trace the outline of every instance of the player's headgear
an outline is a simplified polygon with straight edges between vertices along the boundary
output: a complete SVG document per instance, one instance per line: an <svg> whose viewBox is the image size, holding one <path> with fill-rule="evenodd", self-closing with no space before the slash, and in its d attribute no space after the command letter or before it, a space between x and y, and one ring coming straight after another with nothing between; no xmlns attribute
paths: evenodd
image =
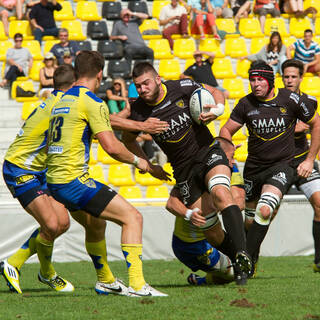
<svg viewBox="0 0 320 320"><path fill-rule="evenodd" d="M274 89L274 72L271 66L268 65L265 61L261 60L257 60L251 64L249 71L249 79L256 77L260 77L265 79L268 83L269 87L267 93L268 95L272 89L273 87Z"/></svg>

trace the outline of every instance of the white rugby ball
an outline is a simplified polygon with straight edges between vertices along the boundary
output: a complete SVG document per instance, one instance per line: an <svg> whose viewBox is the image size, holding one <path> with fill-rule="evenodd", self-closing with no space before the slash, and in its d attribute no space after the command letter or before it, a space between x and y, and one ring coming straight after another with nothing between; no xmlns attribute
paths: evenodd
<svg viewBox="0 0 320 320"><path fill-rule="evenodd" d="M210 112L210 108L203 108L203 106L208 105L214 105L216 104L214 99L212 95L207 89L203 88L197 88L192 94L190 98L189 103L190 111L192 119L198 124L201 124L201 121L199 119L199 115L203 112Z"/></svg>

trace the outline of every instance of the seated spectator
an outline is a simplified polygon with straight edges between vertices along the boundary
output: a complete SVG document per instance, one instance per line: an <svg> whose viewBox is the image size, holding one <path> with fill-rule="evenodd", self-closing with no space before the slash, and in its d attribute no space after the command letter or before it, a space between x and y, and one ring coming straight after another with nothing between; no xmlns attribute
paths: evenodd
<svg viewBox="0 0 320 320"><path fill-rule="evenodd" d="M256 0L254 8L254 13L259 15L259 19L261 27L262 33L264 33L264 29L265 25L266 15L269 14L273 17L280 17L280 11L279 7L278 2L277 0Z"/></svg>
<svg viewBox="0 0 320 320"><path fill-rule="evenodd" d="M302 17L310 13L312 13L314 20L317 12L316 8L312 7L310 7L305 10L303 8L303 0L283 0L285 1L280 1L280 11L286 13L290 14L294 14L297 18Z"/></svg>
<svg viewBox="0 0 320 320"><path fill-rule="evenodd" d="M18 17L16 18L21 20L22 16L22 0L0 0L0 17L3 23L5 33L8 37L9 33L9 23L8 18L14 16Z"/></svg>
<svg viewBox="0 0 320 320"><path fill-rule="evenodd" d="M233 13L232 9L228 7L228 0L210 0L211 3L213 8L214 8L214 13L217 18L233 18Z"/></svg>
<svg viewBox="0 0 320 320"><path fill-rule="evenodd" d="M282 63L287 60L286 53L286 49L285 44L284 46L282 42L281 35L277 32L273 32L270 37L269 43L261 49L258 53L246 56L240 59L247 59L251 61L262 60L268 63L273 69L275 76L277 72L282 73L281 68Z"/></svg>
<svg viewBox="0 0 320 320"><path fill-rule="evenodd" d="M56 68L55 62L55 58L53 54L54 53L49 52L45 54L44 60L45 66L39 70L39 75L41 88L39 92L39 97L45 99L49 97L50 93L54 90L53 75Z"/></svg>
<svg viewBox="0 0 320 320"><path fill-rule="evenodd" d="M188 5L192 5L192 20L193 20L192 24L191 33L194 34L200 34L200 38L201 40L205 39L205 33L209 34L213 34L214 38L218 40L222 40L218 34L217 29L215 22L215 17L213 8L209 0L188 0Z"/></svg>
<svg viewBox="0 0 320 320"><path fill-rule="evenodd" d="M112 40L121 40L124 45L124 55L130 66L131 66L132 60L138 56L140 60L141 59L145 59L153 62L154 57L154 53L152 49L146 46L139 29L139 23L135 20L130 21L130 17L136 17L140 19L144 19L149 18L147 14L139 12L132 12L128 9L123 9L120 14L120 20L114 22L112 32L110 38Z"/></svg>
<svg viewBox="0 0 320 320"><path fill-rule="evenodd" d="M227 99L230 93L225 89L218 85L218 83L212 71L212 66L215 54L212 52L200 51L198 50L194 52L195 63L185 70L183 74L179 75L181 79L190 78L199 83L207 84L220 90L224 95ZM203 55L207 55L209 58L203 61Z"/></svg>
<svg viewBox="0 0 320 320"><path fill-rule="evenodd" d="M313 33L311 29L306 29L304 32L304 40L299 39L287 48L287 58L290 59L291 57L291 50L294 50L294 59L299 60L304 63L304 72L316 73L316 74L320 75L320 47L317 43L312 40L313 36Z"/></svg>
<svg viewBox="0 0 320 320"><path fill-rule="evenodd" d="M180 5L177 0L171 0L171 3L161 9L159 20L160 24L163 28L162 33L164 38L168 39L170 46L171 50L173 50L173 43L172 34L180 34L184 37L188 37L188 20L187 11L185 7Z"/></svg>
<svg viewBox="0 0 320 320"><path fill-rule="evenodd" d="M26 0L22 1L23 3L23 19L26 19L30 21L30 15L29 17L32 7L37 4L40 3L40 0L35 0L37 1L31 0Z"/></svg>
<svg viewBox="0 0 320 320"><path fill-rule="evenodd" d="M121 78L117 78L112 81L112 86L111 88L106 90L107 98L107 102L110 114L116 114L123 110L128 102L128 92L125 85L124 80Z"/></svg>
<svg viewBox="0 0 320 320"><path fill-rule="evenodd" d="M233 12L234 18L235 23L238 25L241 18L247 18L252 9L253 0L230 0L230 6Z"/></svg>
<svg viewBox="0 0 320 320"><path fill-rule="evenodd" d="M71 63L73 62L76 56L80 51L79 45L76 41L72 41L68 39L69 33L68 35L68 30L62 27L59 31L58 35L60 42L56 44L52 47L50 51L53 53L57 60L59 66L60 65L64 63L64 58L65 54L72 59Z"/></svg>
<svg viewBox="0 0 320 320"><path fill-rule="evenodd" d="M6 57L5 77L0 84L0 87L5 87L9 82L10 86L12 82L16 80L17 77L22 76L28 76L29 69L32 67L33 60L32 56L30 52L27 48L23 48L22 45L23 37L21 33L16 33L14 36L14 47L7 50Z"/></svg>
<svg viewBox="0 0 320 320"><path fill-rule="evenodd" d="M48 0L40 0L40 2L32 7L29 17L30 17L30 21L34 29L34 35L35 39L39 41L41 46L42 37L46 35L57 36L59 31L56 25L53 14L54 10L60 11L63 7L55 0L51 0L51 2Z"/></svg>

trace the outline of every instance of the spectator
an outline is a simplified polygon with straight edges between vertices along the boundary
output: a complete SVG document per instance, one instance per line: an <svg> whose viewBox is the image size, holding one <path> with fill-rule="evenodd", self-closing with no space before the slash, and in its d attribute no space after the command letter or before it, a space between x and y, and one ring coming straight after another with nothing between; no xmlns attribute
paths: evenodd
<svg viewBox="0 0 320 320"><path fill-rule="evenodd" d="M234 18L235 23L238 25L241 18L247 18L250 12L251 12L253 1L251 0L230 0L230 6L233 12Z"/></svg>
<svg viewBox="0 0 320 320"><path fill-rule="evenodd" d="M27 48L23 48L22 45L23 37L21 33L16 33L14 36L14 47L7 50L6 58L5 77L0 84L0 88L6 86L8 82L11 84L17 77L22 76L27 76L30 68L31 68L33 61L32 56L30 52Z"/></svg>
<svg viewBox="0 0 320 320"><path fill-rule="evenodd" d="M121 40L124 45L124 55L130 66L133 59L137 57L138 55L139 59L144 59L151 60L153 64L154 55L153 50L146 46L139 29L139 24L137 20L129 21L132 16L136 17L140 19L144 19L149 18L147 14L139 12L132 12L128 9L123 9L120 14L121 20L115 21L113 27L112 32L110 38L112 40Z"/></svg>
<svg viewBox="0 0 320 320"><path fill-rule="evenodd" d="M47 52L44 58L44 59L45 66L44 67L40 69L39 75L41 88L39 92L39 97L44 99L48 98L52 91L54 90L53 75L56 68L55 62L55 58L52 52Z"/></svg>
<svg viewBox="0 0 320 320"><path fill-rule="evenodd" d="M9 23L8 18L14 16L18 17L16 18L21 20L22 16L22 1L20 0L0 0L0 17L3 23L5 33L8 37L9 33Z"/></svg>
<svg viewBox="0 0 320 320"><path fill-rule="evenodd" d="M186 8L178 3L178 0L171 0L171 4L169 4L162 8L159 19L161 27L163 25L163 37L167 39L169 42L171 50L173 50L173 41L171 35L174 34L180 34L184 37L188 37L188 19L187 12Z"/></svg>
<svg viewBox="0 0 320 320"><path fill-rule="evenodd" d="M214 13L217 18L221 17L222 18L233 18L233 13L232 9L228 7L228 0L210 0L211 3L213 8L214 8Z"/></svg>
<svg viewBox="0 0 320 320"><path fill-rule="evenodd" d="M213 8L209 0L188 0L188 5L192 5L192 18L193 22L192 23L191 33L196 34L200 34L200 38L201 40L205 39L205 33L210 34L212 33L215 39L220 40L221 39L217 32L217 28L215 22L215 17Z"/></svg>
<svg viewBox="0 0 320 320"><path fill-rule="evenodd" d="M41 2L39 1L41 0L32 1L34 0L26 0L22 1L23 3L23 19L26 19L30 21L30 13L33 6Z"/></svg>
<svg viewBox="0 0 320 320"><path fill-rule="evenodd" d="M196 82L206 84L216 88L223 93L225 98L228 98L229 92L225 89L218 85L218 83L212 71L212 66L215 54L212 52L200 51L198 50L194 52L195 63L185 70L183 74L179 75L181 79L188 78L192 78ZM204 62L203 60L203 55L207 55L209 57Z"/></svg>
<svg viewBox="0 0 320 320"><path fill-rule="evenodd" d="M71 63L70 63L69 59L67 64L71 64L74 60L76 55L80 52L79 44L75 41L71 41L68 39L69 33L68 35L68 30L62 27L59 31L58 35L60 42L56 44L52 47L50 51L53 53L57 60L59 66L60 65L64 63L64 56L71 57L72 59Z"/></svg>
<svg viewBox="0 0 320 320"><path fill-rule="evenodd" d="M106 90L107 98L107 103L109 110L109 114L114 114L118 113L125 108L126 104L127 102L128 104L128 93L123 79L121 78L117 78L112 81L112 86L111 88Z"/></svg>
<svg viewBox="0 0 320 320"><path fill-rule="evenodd" d="M280 11L286 13L290 14L294 14L297 18L302 17L310 13L313 15L313 19L315 18L317 11L314 7L310 7L306 8L306 10L303 9L303 0L282 0L284 1L280 1Z"/></svg>
<svg viewBox="0 0 320 320"><path fill-rule="evenodd" d="M258 53L246 56L241 58L241 60L245 59L245 58L251 61L262 60L268 63L273 69L275 76L278 71L282 75L281 67L282 63L287 59L286 54L286 49L285 45L283 45L281 37L279 32L273 32L270 37L269 43L261 49Z"/></svg>
<svg viewBox="0 0 320 320"><path fill-rule="evenodd" d="M313 36L313 33L311 29L306 29L304 32L304 40L299 39L287 48L287 58L290 59L291 57L291 50L295 50L294 55L294 59L301 60L304 64L304 72L316 73L320 76L320 48L318 44L312 40Z"/></svg>
<svg viewBox="0 0 320 320"><path fill-rule="evenodd" d="M277 0L256 0L254 8L254 13L259 15L259 19L261 27L262 33L264 33L264 29L266 17L267 14L269 14L273 17L280 17L280 11L279 7L278 2Z"/></svg>
<svg viewBox="0 0 320 320"><path fill-rule="evenodd" d="M63 7L55 0L51 0L51 2L48 0L40 0L40 2L32 7L29 17L32 25L34 29L34 33L35 39L39 41L41 46L42 37L46 35L57 36L59 31L56 25L53 14L54 10L60 11Z"/></svg>

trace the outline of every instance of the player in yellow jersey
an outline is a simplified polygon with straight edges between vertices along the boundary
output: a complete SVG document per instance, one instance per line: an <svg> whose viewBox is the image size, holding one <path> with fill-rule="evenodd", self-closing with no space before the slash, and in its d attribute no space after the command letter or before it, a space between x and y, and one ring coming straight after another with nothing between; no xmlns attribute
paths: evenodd
<svg viewBox="0 0 320 320"><path fill-rule="evenodd" d="M17 198L25 210L35 218L41 227L33 233L24 246L8 259L0 263L0 271L6 280L10 290L18 293L22 293L19 282L19 270L25 261L33 254L37 252L40 263L40 271L38 275L38 279L52 288L57 291L66 292L70 292L74 290L73 286L71 283L57 275L51 262L51 258L54 239L64 232L69 228L69 216L67 211L64 206L53 199L47 187L45 174L46 170L46 148L47 132L51 110L54 104L59 100L63 93L63 91L69 89L75 80L75 76L72 67L65 65L58 68L54 74L54 83L55 89L49 98L37 107L30 115L20 130L15 140L8 149L3 166L3 177L12 195Z"/></svg>
<svg viewBox="0 0 320 320"><path fill-rule="evenodd" d="M128 163L133 164L142 171L149 172L161 179L168 180L168 174L159 166L155 166L144 159L139 158L127 150L124 146L115 136L111 128L107 105L93 93L100 85L104 64L104 59L100 53L93 51L80 51L75 60L75 68L77 79L75 86L68 90L62 98L54 107L51 114L48 139L47 176L48 187L55 199L64 204L69 210L85 217L89 214L96 218L117 222L122 228L121 245L127 263L129 278L129 287L125 293L129 296L167 296L146 283L143 276L141 259L142 253L142 216L136 209L109 187L100 183L89 177L88 168L89 152L92 138L96 137L104 150L117 160ZM113 290L125 290L125 287L119 286Z"/></svg>

